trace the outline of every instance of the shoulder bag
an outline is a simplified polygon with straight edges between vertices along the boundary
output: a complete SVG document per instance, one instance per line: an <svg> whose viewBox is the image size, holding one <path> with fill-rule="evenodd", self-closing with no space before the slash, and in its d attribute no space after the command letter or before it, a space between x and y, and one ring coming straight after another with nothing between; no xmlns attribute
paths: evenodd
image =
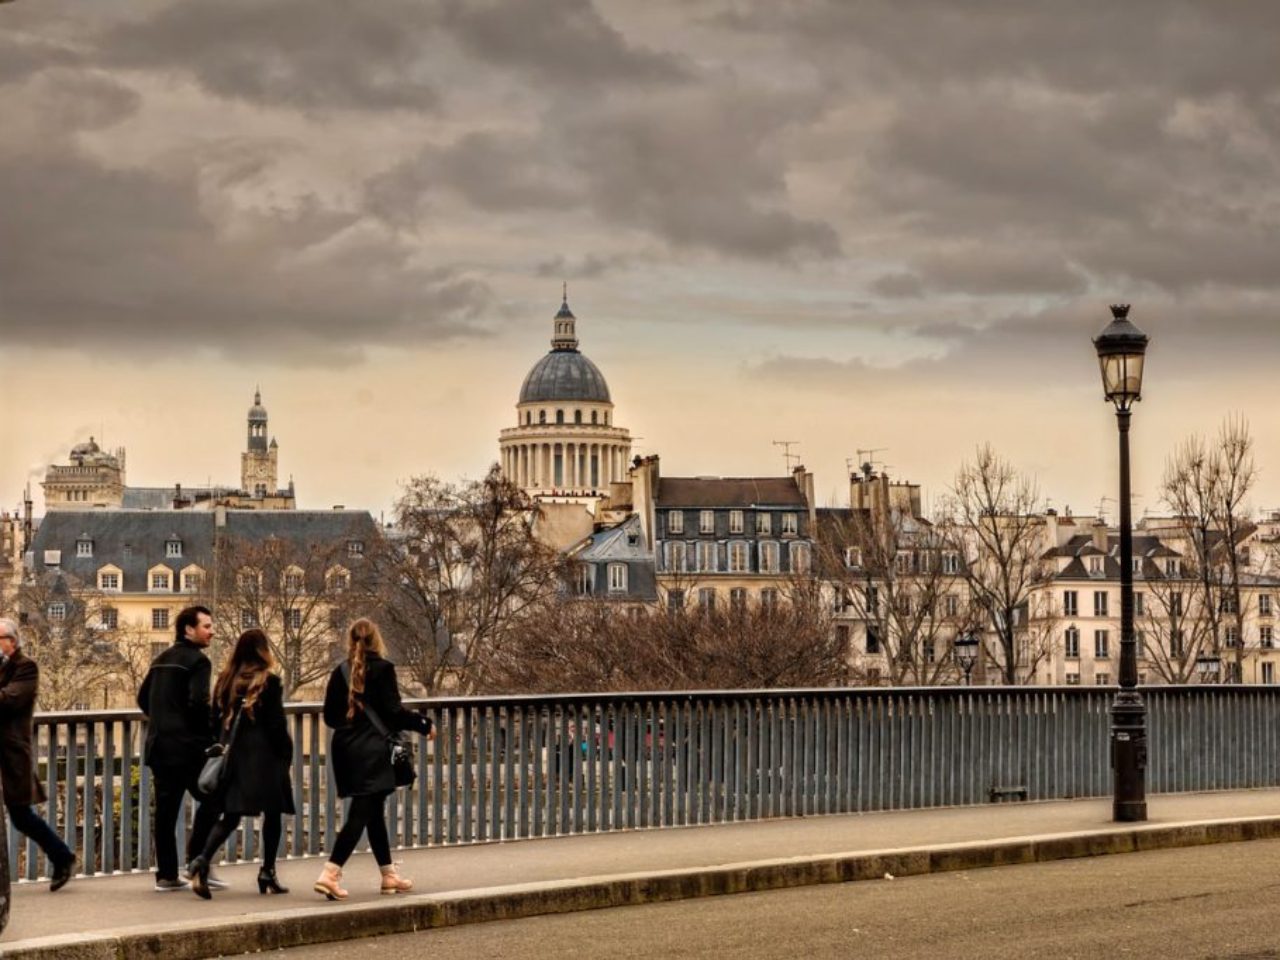
<svg viewBox="0 0 1280 960"><path fill-rule="evenodd" d="M207 759L198 777L198 787L207 796L214 796L220 793L225 784L231 750L235 740L243 709L242 704L237 710L226 744L218 743L208 748L206 752Z"/></svg>
<svg viewBox="0 0 1280 960"><path fill-rule="evenodd" d="M378 734L384 738L388 748L395 787L410 786L416 778L416 771L410 747L399 732L392 732L387 728L374 708L367 704L363 704L364 711ZM341 667L344 679L350 686L350 675L349 662L344 662Z"/></svg>

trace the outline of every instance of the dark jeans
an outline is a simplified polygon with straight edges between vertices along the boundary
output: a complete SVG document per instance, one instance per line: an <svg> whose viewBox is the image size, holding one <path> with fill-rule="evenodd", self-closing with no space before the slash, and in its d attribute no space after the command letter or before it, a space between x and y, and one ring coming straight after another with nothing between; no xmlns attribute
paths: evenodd
<svg viewBox="0 0 1280 960"><path fill-rule="evenodd" d="M385 820L385 801L390 792L383 792L371 795L352 797L346 819L335 839L330 861L339 866L344 865L353 851L362 833L367 832L370 847L379 866L386 866L392 863L389 838Z"/></svg>
<svg viewBox="0 0 1280 960"><path fill-rule="evenodd" d="M220 804L214 799L206 797L199 789L197 782L201 767L194 767L183 770L153 769L153 779L155 798L154 838L158 879L178 879L178 865L176 830L184 793L190 793L194 800L199 802L188 838L185 862L189 862L203 850L211 830L221 812Z"/></svg>
<svg viewBox="0 0 1280 960"><path fill-rule="evenodd" d="M44 852L52 864L57 867L70 863L73 858L72 851L47 822L29 805L5 803L13 827L33 840Z"/></svg>
<svg viewBox="0 0 1280 960"><path fill-rule="evenodd" d="M263 869L270 871L275 867L282 831L282 817L280 812L265 812L263 816ZM237 828L241 820L241 815L223 812L214 826L203 848L202 855L211 863L217 851Z"/></svg>

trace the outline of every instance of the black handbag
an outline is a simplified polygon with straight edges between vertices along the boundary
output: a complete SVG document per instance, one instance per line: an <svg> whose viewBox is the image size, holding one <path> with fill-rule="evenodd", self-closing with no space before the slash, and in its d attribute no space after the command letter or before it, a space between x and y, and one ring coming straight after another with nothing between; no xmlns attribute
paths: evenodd
<svg viewBox="0 0 1280 960"><path fill-rule="evenodd" d="M225 784L229 764L229 760L242 714L242 707L237 710L226 744L218 743L208 748L206 752L207 759L198 777L198 787L207 796L214 796L220 793Z"/></svg>
<svg viewBox="0 0 1280 960"><path fill-rule="evenodd" d="M392 732L383 723L377 712L369 704L364 704L364 710L374 728L387 744L393 776L393 781L396 787L411 786L415 780L417 774L410 746L400 732ZM349 663L345 662L341 666L343 676L349 686L350 682Z"/></svg>

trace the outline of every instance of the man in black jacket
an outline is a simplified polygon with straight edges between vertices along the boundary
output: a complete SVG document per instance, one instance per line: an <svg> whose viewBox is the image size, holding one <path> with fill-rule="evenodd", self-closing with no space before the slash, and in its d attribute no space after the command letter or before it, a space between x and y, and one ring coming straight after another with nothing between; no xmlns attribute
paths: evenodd
<svg viewBox="0 0 1280 960"><path fill-rule="evenodd" d="M154 658L136 699L148 722L144 761L152 770L155 793L154 837L157 867L155 889L162 892L183 889L188 885L178 875L176 828L185 792L199 802L187 843L187 863L201 851L220 812L217 802L199 791L197 780L206 758L206 749L214 743L210 717L211 663L203 652L212 640L212 613L204 606L191 606L181 611L175 622L175 643ZM210 886L225 885L210 877Z"/></svg>
<svg viewBox="0 0 1280 960"><path fill-rule="evenodd" d="M51 890L56 891L66 884L72 875L76 858L66 844L32 806L47 799L35 772L32 720L38 688L38 665L21 651L18 626L12 619L0 619L0 654L4 659L0 672L0 783L3 787L4 803L13 826L36 842L49 859L52 869Z"/></svg>

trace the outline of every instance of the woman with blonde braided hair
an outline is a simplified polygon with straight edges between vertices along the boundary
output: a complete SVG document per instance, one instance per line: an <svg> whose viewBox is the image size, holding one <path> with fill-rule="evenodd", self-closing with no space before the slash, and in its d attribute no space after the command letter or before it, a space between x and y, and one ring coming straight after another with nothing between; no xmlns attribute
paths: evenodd
<svg viewBox="0 0 1280 960"><path fill-rule="evenodd" d="M188 868L194 893L209 900L209 865L217 850L238 826L242 817L263 815L263 863L258 876L259 893L283 894L289 892L276 878L275 864L282 833L282 814L295 812L289 769L293 751L283 707L283 684L274 671L276 664L266 633L256 628L241 633L215 684L211 703L214 728L228 749L223 790L223 813L213 827L201 853Z"/></svg>
<svg viewBox="0 0 1280 960"><path fill-rule="evenodd" d="M386 732L409 730L431 737L431 720L402 706L393 663L385 658L385 645L376 624L362 617L349 628L347 657L330 675L324 703L324 722L334 730L330 751L330 768L338 795L351 800L345 821L335 840L331 856L313 887L330 900L345 900L349 892L341 887L341 871L360 838L365 833L382 875L380 891L386 895L411 891L413 881L399 875L391 859L390 842L385 820L385 800L396 787Z"/></svg>

